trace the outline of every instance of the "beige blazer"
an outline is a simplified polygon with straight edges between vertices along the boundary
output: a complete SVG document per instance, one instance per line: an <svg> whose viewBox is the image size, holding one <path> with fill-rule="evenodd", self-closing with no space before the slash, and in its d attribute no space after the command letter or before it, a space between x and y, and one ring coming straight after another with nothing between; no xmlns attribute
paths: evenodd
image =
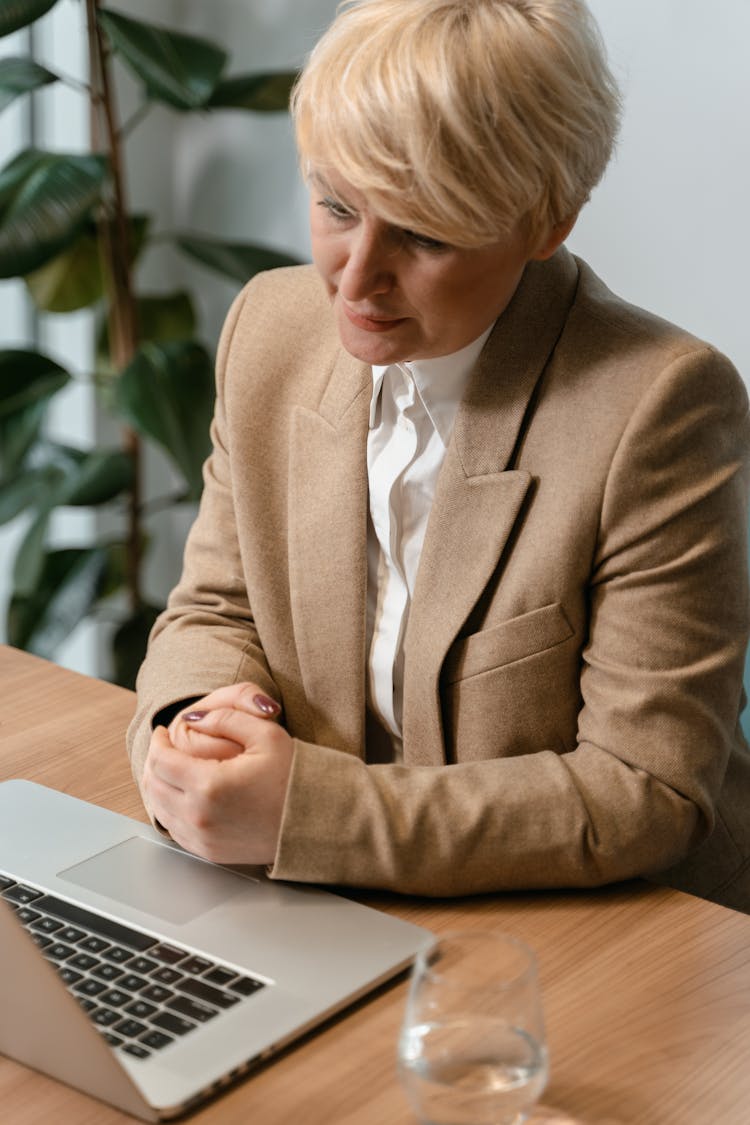
<svg viewBox="0 0 750 1125"><path fill-rule="evenodd" d="M183 576L155 630L139 681L139 710L129 735L134 771L140 777L153 715L161 707L239 680L255 680L283 704L285 725L297 742L273 876L286 879L390 888L416 894L449 895L514 888L590 886L646 873L750 911L750 756L739 732L743 656L748 630L746 538L748 407L744 385L727 359L686 333L614 297L585 264L562 249L547 263L532 263L480 356L459 410L431 512L405 640L404 764L365 765L365 684L367 475L365 450L372 382L370 369L341 350L323 287L310 266L258 275L242 292L229 315L220 346L214 440L200 512L187 544Z"/></svg>

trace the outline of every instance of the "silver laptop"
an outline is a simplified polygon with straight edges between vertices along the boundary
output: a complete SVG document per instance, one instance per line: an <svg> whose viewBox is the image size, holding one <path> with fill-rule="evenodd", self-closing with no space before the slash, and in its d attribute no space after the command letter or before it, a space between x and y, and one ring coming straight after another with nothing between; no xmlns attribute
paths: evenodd
<svg viewBox="0 0 750 1125"><path fill-rule="evenodd" d="M318 888L273 882L255 867L230 870L192 857L141 823L28 781L0 782L0 1052L147 1121L165 1120L192 1108L326 1018L402 970L432 936L426 930Z"/></svg>

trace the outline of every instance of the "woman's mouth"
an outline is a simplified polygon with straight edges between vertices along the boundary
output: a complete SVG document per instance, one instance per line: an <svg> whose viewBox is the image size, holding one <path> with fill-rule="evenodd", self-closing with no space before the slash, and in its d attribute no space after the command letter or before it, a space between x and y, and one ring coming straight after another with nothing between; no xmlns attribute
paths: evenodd
<svg viewBox="0 0 750 1125"><path fill-rule="evenodd" d="M374 332L385 332L404 323L407 318L401 317L392 317L380 314L376 315L368 315L354 310L342 301L342 307L345 314L352 324L367 331Z"/></svg>

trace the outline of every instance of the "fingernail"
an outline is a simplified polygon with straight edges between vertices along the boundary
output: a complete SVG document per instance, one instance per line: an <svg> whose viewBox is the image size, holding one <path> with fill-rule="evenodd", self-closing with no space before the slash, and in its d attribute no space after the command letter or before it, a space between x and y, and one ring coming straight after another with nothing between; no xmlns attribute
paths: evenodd
<svg viewBox="0 0 750 1125"><path fill-rule="evenodd" d="M253 698L253 702L258 709L264 714L270 716L277 715L280 711L280 707L276 701L264 694L258 693Z"/></svg>
<svg viewBox="0 0 750 1125"><path fill-rule="evenodd" d="M193 722L199 721L205 717L208 712L204 710L195 710L184 714L182 717L184 721Z"/></svg>

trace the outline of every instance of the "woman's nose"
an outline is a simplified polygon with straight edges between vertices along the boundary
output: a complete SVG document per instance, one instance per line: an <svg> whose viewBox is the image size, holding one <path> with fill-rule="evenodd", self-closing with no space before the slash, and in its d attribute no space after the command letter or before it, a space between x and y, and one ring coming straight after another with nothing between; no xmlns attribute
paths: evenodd
<svg viewBox="0 0 750 1125"><path fill-rule="evenodd" d="M348 248L348 255L340 278L339 289L345 299L352 302L363 300L373 295L387 292L394 286L395 249L383 232L369 230L362 226L352 233L352 238Z"/></svg>

